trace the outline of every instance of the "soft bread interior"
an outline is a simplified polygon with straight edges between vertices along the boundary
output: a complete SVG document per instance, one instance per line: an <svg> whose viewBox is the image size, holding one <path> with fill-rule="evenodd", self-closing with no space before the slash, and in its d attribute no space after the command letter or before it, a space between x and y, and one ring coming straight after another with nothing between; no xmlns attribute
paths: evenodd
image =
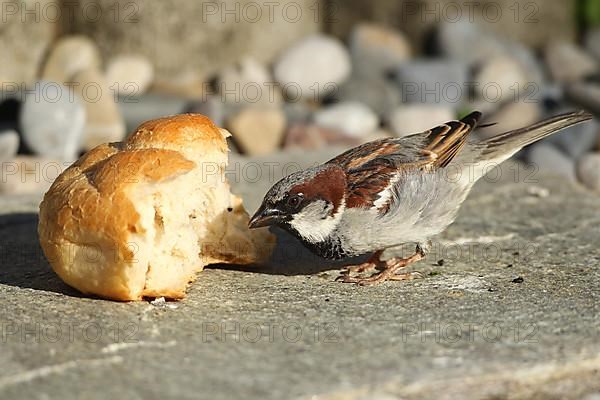
<svg viewBox="0 0 600 400"><path fill-rule="evenodd" d="M146 268L145 285L142 296L165 296L174 298L183 297L187 285L206 264L202 253L204 248L210 248L209 221L213 221L220 213L227 213L230 208L230 197L229 187L220 174L207 174L199 167L191 171L172 179L157 183L149 183L133 186L129 195L140 217L141 232L132 234L131 241L143 256L137 260Z"/></svg>
<svg viewBox="0 0 600 400"><path fill-rule="evenodd" d="M125 142L101 145L85 154L57 178L41 203L38 231L41 245L48 260L58 275L68 284L83 292L117 300L136 300L146 297L180 298L184 296L187 285L205 265L212 263L230 263L247 264L264 262L269 256L276 240L266 229L248 231L249 217L239 198L231 194L224 173L227 161L226 131L218 128L206 117L196 114L185 114L149 121L141 125Z"/></svg>

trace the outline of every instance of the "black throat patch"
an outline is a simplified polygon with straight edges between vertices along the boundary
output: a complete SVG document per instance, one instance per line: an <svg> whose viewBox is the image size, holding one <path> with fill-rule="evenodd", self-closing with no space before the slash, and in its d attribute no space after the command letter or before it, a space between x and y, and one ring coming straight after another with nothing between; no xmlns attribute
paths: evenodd
<svg viewBox="0 0 600 400"><path fill-rule="evenodd" d="M283 228L301 241L305 247L315 254L323 258L330 260L339 260L353 255L347 253L342 246L341 241L338 237L329 237L323 241L315 243L309 241L303 238L293 227L286 223L281 226Z"/></svg>

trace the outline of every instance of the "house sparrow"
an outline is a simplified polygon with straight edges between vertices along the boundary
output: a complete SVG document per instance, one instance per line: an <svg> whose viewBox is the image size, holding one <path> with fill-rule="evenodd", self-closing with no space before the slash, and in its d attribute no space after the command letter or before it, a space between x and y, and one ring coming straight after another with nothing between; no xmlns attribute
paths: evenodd
<svg viewBox="0 0 600 400"><path fill-rule="evenodd" d="M483 114L474 111L459 121L451 121L423 132L400 138L388 138L372 141L349 150L321 165L286 176L274 185L265 196L261 206L249 222L250 228L278 225L293 234L315 253L327 259L338 259L372 253L368 262L348 267L340 279L345 282L367 285L377 284L387 280L402 280L414 278L416 274L398 273L400 269L423 258L428 250L431 237L444 231L454 220L461 205L477 180L494 166L507 159L524 147L564 128L591 119L591 115L583 111L559 115L527 127L503 133L488 139L478 141L471 134ZM416 253L406 258L397 257L386 261L379 260L383 250L415 243ZM363 272L375 269L382 271L366 277L352 276L351 272Z"/></svg>

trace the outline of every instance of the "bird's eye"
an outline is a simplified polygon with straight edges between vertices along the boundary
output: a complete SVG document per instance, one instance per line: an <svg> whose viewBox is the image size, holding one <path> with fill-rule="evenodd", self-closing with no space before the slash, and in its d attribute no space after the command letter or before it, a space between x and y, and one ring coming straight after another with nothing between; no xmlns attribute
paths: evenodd
<svg viewBox="0 0 600 400"><path fill-rule="evenodd" d="M286 202L289 207L294 209L296 208L301 204L302 198L300 195L291 195L287 200Z"/></svg>

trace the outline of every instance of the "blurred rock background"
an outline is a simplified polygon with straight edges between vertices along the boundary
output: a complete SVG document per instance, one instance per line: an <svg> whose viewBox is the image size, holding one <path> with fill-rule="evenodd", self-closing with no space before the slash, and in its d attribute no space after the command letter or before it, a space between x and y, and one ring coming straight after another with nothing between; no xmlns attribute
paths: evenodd
<svg viewBox="0 0 600 400"><path fill-rule="evenodd" d="M121 140L143 120L184 112L202 112L233 133L231 148L245 156L263 156L290 149L313 151L329 146L348 147L382 137L407 135L478 109L485 113L485 122L497 123L476 133L484 137L523 126L558 113L582 107L600 114L600 0L482 0L477 2L440 0L296 0L292 1L80 0L12 0L1 3L0 48L3 54L0 66L0 139L2 170L0 193L44 192L57 174L82 153L100 143ZM596 120L567 130L525 150L517 157L600 192L600 128Z"/></svg>

